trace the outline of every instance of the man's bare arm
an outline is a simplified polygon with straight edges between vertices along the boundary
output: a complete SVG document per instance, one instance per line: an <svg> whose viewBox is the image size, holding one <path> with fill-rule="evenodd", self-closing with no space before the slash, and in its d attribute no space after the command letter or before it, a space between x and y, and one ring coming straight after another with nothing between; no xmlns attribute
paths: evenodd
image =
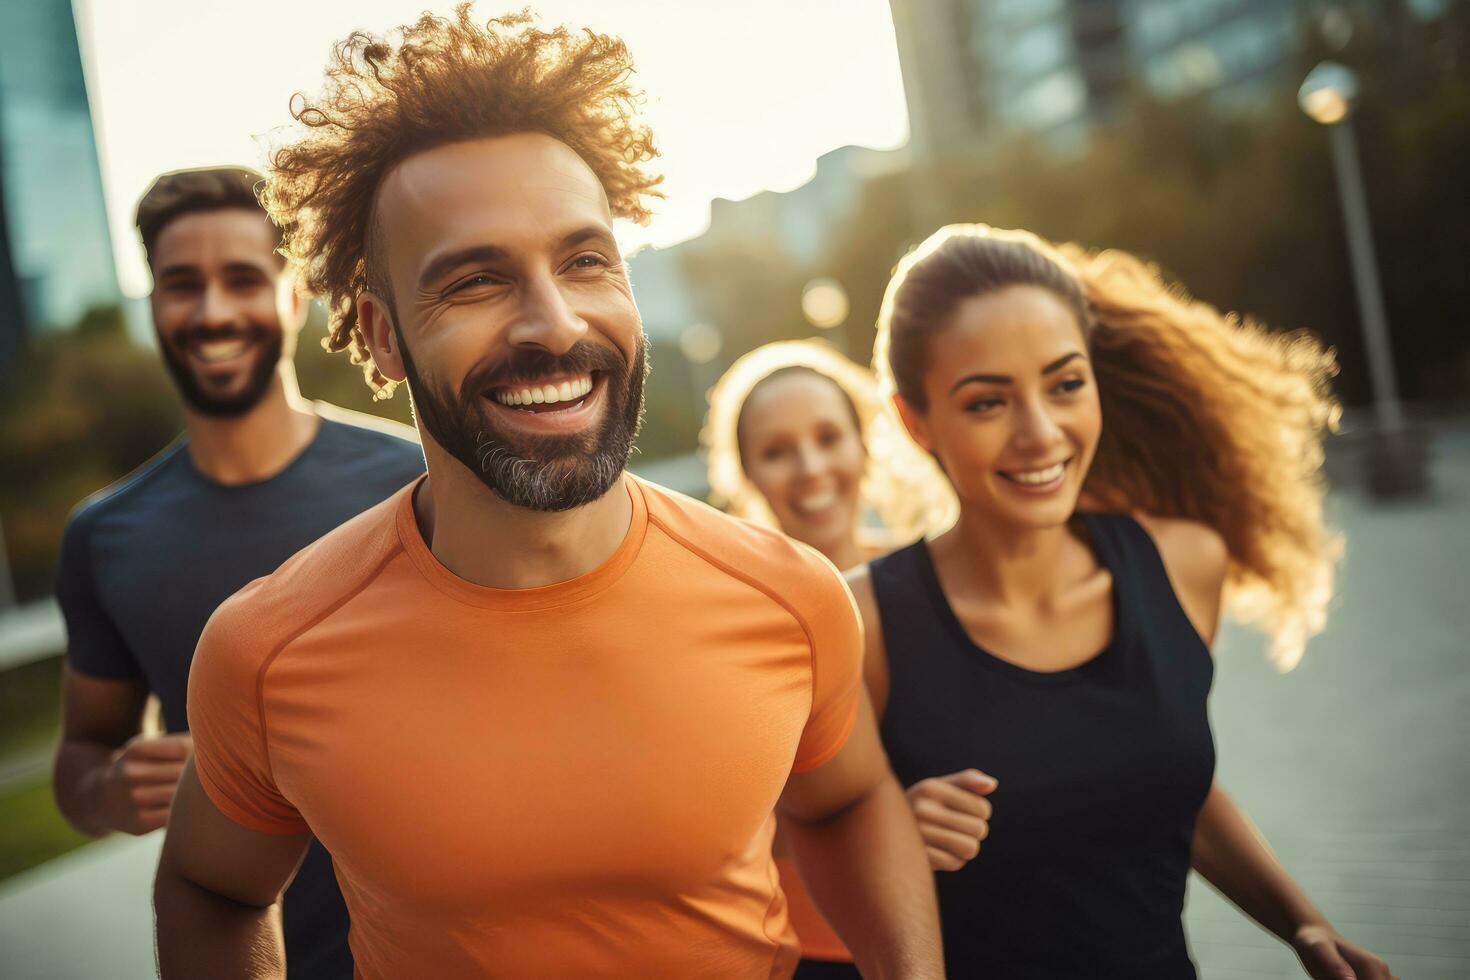
<svg viewBox="0 0 1470 980"><path fill-rule="evenodd" d="M779 804L779 814L807 886L821 910L848 947L863 975L869 978L937 978L943 976L942 950L932 876L926 854L904 793L891 772L881 746L871 705L864 695L853 731L839 755L814 770L792 776Z"/></svg>
<svg viewBox="0 0 1470 980"><path fill-rule="evenodd" d="M161 980L205 977L242 980L285 980L286 971L279 902L309 844L310 834L273 835L244 828L222 813L205 794L191 760L185 768L175 797L154 890L158 957Z"/></svg>
<svg viewBox="0 0 1470 980"><path fill-rule="evenodd" d="M96 678L65 668L63 674L62 732L54 763L53 788L59 811L79 831L96 837L114 831L140 835L165 826L174 791L190 748L189 735L154 735L141 733L147 687L141 680Z"/></svg>

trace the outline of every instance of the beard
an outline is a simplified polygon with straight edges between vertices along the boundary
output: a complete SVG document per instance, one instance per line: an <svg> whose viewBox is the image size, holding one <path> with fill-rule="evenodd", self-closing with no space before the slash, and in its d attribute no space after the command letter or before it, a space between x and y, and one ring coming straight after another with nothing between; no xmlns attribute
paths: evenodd
<svg viewBox="0 0 1470 980"><path fill-rule="evenodd" d="M480 479L496 496L517 507L540 512L563 512L598 500L611 488L626 467L643 415L643 388L648 371L646 338L640 335L634 362L630 366L618 351L582 340L561 356L533 350L518 350L506 359L469 374L456 394L450 386L418 371L400 335L399 342L416 417L437 443ZM510 432L498 426L485 402L492 387L519 379L595 372L602 375L602 397L608 400L600 422L588 431L567 435L532 435Z"/></svg>
<svg viewBox="0 0 1470 980"><path fill-rule="evenodd" d="M261 401L271 384L284 350L284 332L253 324L244 328L187 328L168 340L159 338L165 366L185 404L198 414L218 418L234 418L248 413ZM190 363L186 349L196 343L240 337L258 348L257 359L242 390L230 395L215 395L200 378L198 369Z"/></svg>

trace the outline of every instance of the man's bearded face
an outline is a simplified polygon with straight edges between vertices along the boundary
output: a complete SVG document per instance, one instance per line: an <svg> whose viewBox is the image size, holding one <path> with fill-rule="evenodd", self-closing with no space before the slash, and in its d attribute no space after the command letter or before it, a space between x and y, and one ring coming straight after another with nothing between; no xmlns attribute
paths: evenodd
<svg viewBox="0 0 1470 980"><path fill-rule="evenodd" d="M508 357L471 371L457 389L418 370L406 345L399 339L416 416L435 441L473 473L496 495L515 506L542 512L564 511L598 500L612 487L627 464L643 414L643 390L648 368L646 339L640 337L634 362L630 365L617 349L582 340L560 356L537 350L516 350ZM534 414L585 411L597 400L605 400L600 421L587 429L563 435L533 434L501 424L495 416L507 410Z"/></svg>

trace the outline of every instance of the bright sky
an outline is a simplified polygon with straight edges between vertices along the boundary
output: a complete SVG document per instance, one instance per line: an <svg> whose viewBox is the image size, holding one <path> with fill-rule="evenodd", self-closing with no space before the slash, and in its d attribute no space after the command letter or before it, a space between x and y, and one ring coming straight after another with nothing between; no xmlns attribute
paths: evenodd
<svg viewBox="0 0 1470 980"><path fill-rule="evenodd" d="M790 190L811 178L818 155L847 144L893 149L907 140L907 118L888 0L540 0L531 4L544 22L588 26L619 35L630 45L648 99L646 117L661 145L666 199L649 228L621 228L624 246L675 244L704 231L712 198L741 199L762 190ZM295 91L318 92L331 45L356 28L380 33L416 17L425 0L253 0L248 5L201 3L197 0L74 0L97 132L111 230L122 289L129 297L145 295L150 284L131 222L136 199L156 174L181 167L239 163L261 167L270 145L289 134L288 100ZM488 17L523 4L480 1L476 13ZM434 11L448 13L450 0L436 0Z"/></svg>

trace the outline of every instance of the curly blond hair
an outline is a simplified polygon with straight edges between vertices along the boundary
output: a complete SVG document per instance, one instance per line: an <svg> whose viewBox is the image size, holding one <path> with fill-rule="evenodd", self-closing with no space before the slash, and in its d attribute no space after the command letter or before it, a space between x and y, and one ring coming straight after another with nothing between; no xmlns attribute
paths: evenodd
<svg viewBox="0 0 1470 980"><path fill-rule="evenodd" d="M742 461L739 428L745 405L752 393L771 376L797 370L807 371L835 384L853 410L870 461L859 489L861 501L882 523L885 536L901 544L951 523L957 505L933 460L916 448L906 435L895 413L879 398L876 380L870 371L848 359L823 341L810 339L769 343L750 352L735 361L710 391L710 409L700 439L706 454L712 503L737 516L779 529L779 525L766 499L747 478Z"/></svg>
<svg viewBox="0 0 1470 980"><path fill-rule="evenodd" d="M1238 619L1258 625L1271 638L1271 660L1284 671L1299 663L1308 640L1324 628L1341 541L1323 525L1322 437L1335 426L1341 411L1329 388L1336 369L1334 354L1308 333L1273 333L1255 321L1220 312L1165 281L1158 268L1120 250L1090 251L1074 244L1054 245L1029 232L997 230L983 225L952 225L938 231L899 263L880 312L874 362L885 393L897 392L921 410L928 338L941 329L956 304L966 297L1020 283L1044 287L1072 306L1085 330L1105 426L1083 493L1089 507L1196 520L1220 533L1230 554L1226 606Z"/></svg>
<svg viewBox="0 0 1470 980"><path fill-rule="evenodd" d="M384 37L356 31L335 47L322 93L313 100L298 92L292 101L292 115L307 131L297 142L276 149L261 198L272 219L284 229L283 253L300 267L307 288L326 299L331 314L327 350L347 351L379 398L391 395L394 385L374 368L355 311L356 298L369 288L391 295L382 272L374 216L377 190L386 174L411 155L446 144L522 132L542 132L568 145L585 161L604 186L613 215L643 223L650 215L645 199L658 196L659 178L641 166L657 155L650 129L634 121L641 95L628 83L634 65L622 40L588 30L538 29L527 12L476 22L467 3L458 6L452 19L426 15Z"/></svg>

